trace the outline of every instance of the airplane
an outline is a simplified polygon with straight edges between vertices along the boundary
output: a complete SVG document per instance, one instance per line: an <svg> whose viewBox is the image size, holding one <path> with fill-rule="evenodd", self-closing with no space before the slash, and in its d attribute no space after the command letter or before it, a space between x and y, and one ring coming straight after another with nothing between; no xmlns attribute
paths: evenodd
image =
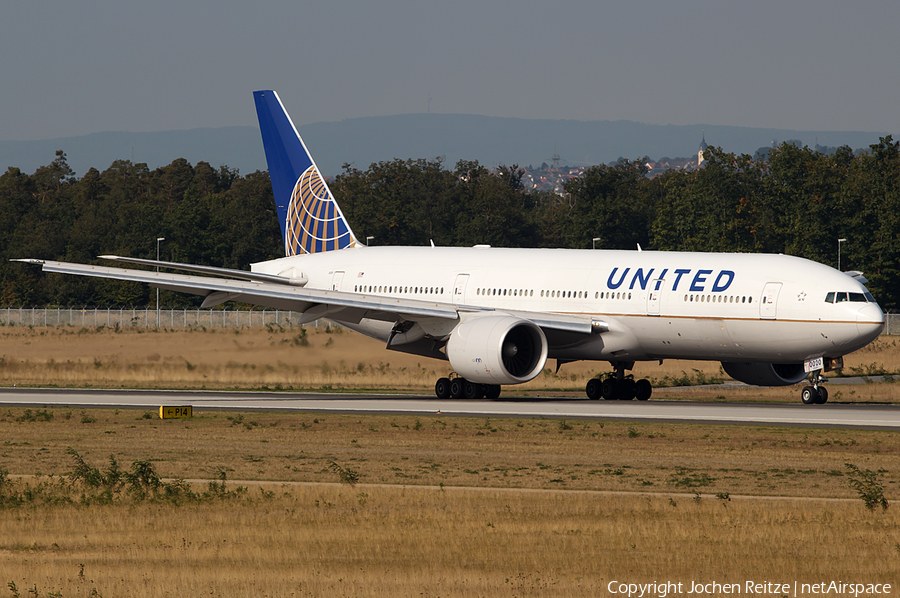
<svg viewBox="0 0 900 598"><path fill-rule="evenodd" d="M588 381L584 392L592 400L648 400L653 392L650 381L627 374L637 362L676 359L720 361L727 375L751 385L784 386L811 380L800 392L803 404L820 404L828 401L822 373L843 366L843 356L864 347L880 335L886 318L858 272L843 272L809 260L788 255L641 251L495 248L483 244L472 247L369 247L358 241L276 92L266 90L253 93L285 248L284 258L251 264L251 271L115 256L99 257L120 262L188 272L184 274L28 259L16 260L41 264L43 271L141 282L158 288L204 296L203 309L232 300L301 313L301 324L324 318L385 343L387 349L448 361L454 373L435 382L437 398L498 398L502 386L526 383L542 372L551 358L559 366L578 360L608 361L614 373Z"/></svg>

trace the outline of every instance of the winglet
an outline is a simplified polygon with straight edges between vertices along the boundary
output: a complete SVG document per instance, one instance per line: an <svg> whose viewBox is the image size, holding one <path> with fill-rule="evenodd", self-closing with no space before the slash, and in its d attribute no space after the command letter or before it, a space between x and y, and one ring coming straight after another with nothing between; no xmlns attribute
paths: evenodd
<svg viewBox="0 0 900 598"><path fill-rule="evenodd" d="M305 253L316 253L346 248L357 245L357 240L284 107L276 92L270 90L254 91L257 113L285 248L285 254L289 256Z"/></svg>

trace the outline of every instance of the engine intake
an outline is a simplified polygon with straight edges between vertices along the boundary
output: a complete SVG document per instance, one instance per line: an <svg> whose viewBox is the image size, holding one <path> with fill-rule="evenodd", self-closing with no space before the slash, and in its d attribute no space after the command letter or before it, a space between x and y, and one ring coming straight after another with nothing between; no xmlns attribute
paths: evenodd
<svg viewBox="0 0 900 598"><path fill-rule="evenodd" d="M532 322L511 316L482 316L469 319L455 328L446 345L446 354L456 373L469 381L485 384L515 384L527 382L539 374L546 363L548 348L546 338L542 330Z"/></svg>
<svg viewBox="0 0 900 598"><path fill-rule="evenodd" d="M803 363L780 364L766 363L731 362L722 362L722 367L727 374L735 379L748 384L760 386L784 386L796 384L804 379L807 375Z"/></svg>

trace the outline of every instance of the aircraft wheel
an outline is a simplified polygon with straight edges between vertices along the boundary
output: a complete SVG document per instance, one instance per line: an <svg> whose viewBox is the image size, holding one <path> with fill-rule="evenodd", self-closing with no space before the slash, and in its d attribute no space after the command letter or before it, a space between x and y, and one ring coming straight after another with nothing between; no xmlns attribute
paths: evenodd
<svg viewBox="0 0 900 598"><path fill-rule="evenodd" d="M635 384L635 395L638 400L644 401L649 399L652 394L652 386L650 382L645 379L640 379Z"/></svg>
<svg viewBox="0 0 900 598"><path fill-rule="evenodd" d="M811 404L815 404L819 399L819 394L813 386L807 386L802 389L801 394L801 399L803 403L807 405Z"/></svg>
<svg viewBox="0 0 900 598"><path fill-rule="evenodd" d="M827 390L824 386L820 386L817 390L818 390L818 397L817 404L825 404L828 399L828 394Z"/></svg>
<svg viewBox="0 0 900 598"><path fill-rule="evenodd" d="M449 399L451 394L450 391L450 382L449 378L443 377L438 380L435 385L435 393L438 399L443 400Z"/></svg>
<svg viewBox="0 0 900 598"><path fill-rule="evenodd" d="M501 385L485 385L485 398L489 400L493 400L497 399L500 395L501 391Z"/></svg>
<svg viewBox="0 0 900 598"><path fill-rule="evenodd" d="M620 394L619 396L620 400L633 400L636 396L636 384L634 380L630 378L623 380L620 386Z"/></svg>
<svg viewBox="0 0 900 598"><path fill-rule="evenodd" d="M613 378L606 378L601 384L601 396L606 400L614 400L618 399L617 386L617 381Z"/></svg>
<svg viewBox="0 0 900 598"><path fill-rule="evenodd" d="M463 385L463 397L469 400L480 399L485 395L483 384L474 383L466 380Z"/></svg>
<svg viewBox="0 0 900 598"><path fill-rule="evenodd" d="M450 381L450 397L454 400L458 400L463 398L465 380L461 378L456 378Z"/></svg>
<svg viewBox="0 0 900 598"><path fill-rule="evenodd" d="M598 379L595 378L588 381L586 387L586 391L587 397L591 400L598 400L601 396L602 392L602 382Z"/></svg>

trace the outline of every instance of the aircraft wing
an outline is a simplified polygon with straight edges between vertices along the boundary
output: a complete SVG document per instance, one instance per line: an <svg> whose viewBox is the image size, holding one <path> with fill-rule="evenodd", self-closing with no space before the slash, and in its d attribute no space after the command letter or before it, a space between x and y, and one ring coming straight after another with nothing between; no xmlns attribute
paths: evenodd
<svg viewBox="0 0 900 598"><path fill-rule="evenodd" d="M357 323L364 318L392 322L403 320L413 322L428 318L459 321L462 314L472 315L498 313L494 309L422 300L314 289L298 286L286 285L283 280L267 280L267 276L245 271L234 271L201 266L190 266L193 271L227 274L231 277L204 276L30 259L18 259L17 261L41 265L44 272L76 275L145 283L156 288L204 296L202 308L208 308L231 300L302 313L301 323L315 320L323 317ZM560 314L514 310L501 311L531 321L543 329L589 335L608 331L607 323L589 315ZM141 260L142 264L173 268L189 265Z"/></svg>

